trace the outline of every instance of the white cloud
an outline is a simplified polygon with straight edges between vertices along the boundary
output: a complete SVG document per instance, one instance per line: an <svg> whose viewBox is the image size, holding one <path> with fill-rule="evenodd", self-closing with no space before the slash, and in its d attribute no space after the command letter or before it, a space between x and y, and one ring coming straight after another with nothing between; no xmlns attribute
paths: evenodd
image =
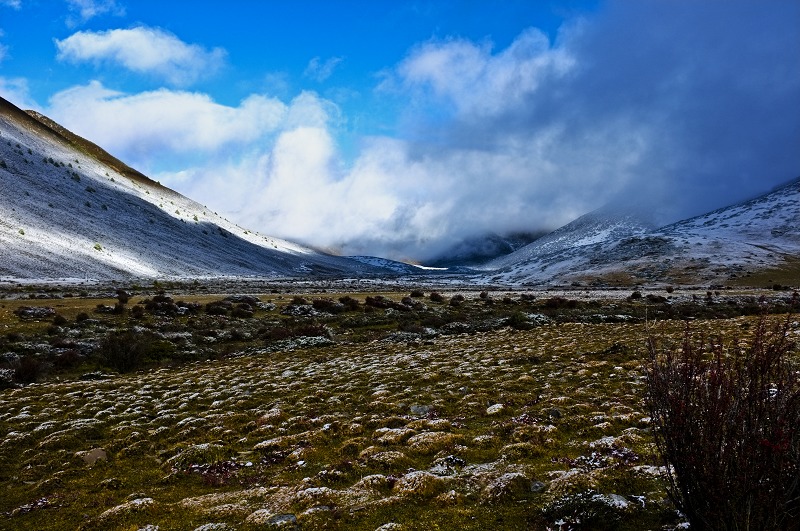
<svg viewBox="0 0 800 531"><path fill-rule="evenodd" d="M524 31L504 50L494 54L490 43L477 44L463 39L428 42L418 47L397 67L395 83L414 93L426 103L430 104L431 95L436 103L444 100L453 105L458 113L465 115L496 114L523 104L526 98L535 93L542 83L563 77L576 67L576 59L564 48L551 46L547 36L538 29L531 28Z"/></svg>
<svg viewBox="0 0 800 531"><path fill-rule="evenodd" d="M331 76L336 68L344 59L340 57L331 57L324 61L318 56L311 59L304 72L304 76L319 82L323 82Z"/></svg>
<svg viewBox="0 0 800 531"><path fill-rule="evenodd" d="M23 78L7 78L0 76L0 96L9 101L18 107L24 109L31 109L38 110L39 107L34 103L31 97L27 80Z"/></svg>
<svg viewBox="0 0 800 531"><path fill-rule="evenodd" d="M0 4L10 7L17 10L21 8L21 0L0 0Z"/></svg>
<svg viewBox="0 0 800 531"><path fill-rule="evenodd" d="M80 62L90 61L99 64L104 62L117 64L133 72L151 74L159 77L174 85L182 86L190 84L200 79L211 75L221 68L225 60L226 52L220 48L207 50L198 45L185 43L175 36L160 29L140 26L130 29L117 29L99 32L84 31L76 33L65 39L55 41L58 49L58 58L65 61Z"/></svg>
<svg viewBox="0 0 800 531"><path fill-rule="evenodd" d="M117 155L131 158L133 162L143 163L149 166L160 157L198 152L210 154L231 146L251 143L276 130L289 113L287 106L278 100L260 95L251 95L234 108L216 103L207 94L163 89L130 95L108 89L94 80L89 85L74 87L57 94L51 99L49 112L54 119L79 134L93 140Z"/></svg>
<svg viewBox="0 0 800 531"><path fill-rule="evenodd" d="M97 16L105 14L111 14L117 16L121 16L125 14L125 9L115 0L66 0L70 9L78 13L81 22L85 22ZM72 25L76 24L75 20L70 20L68 24Z"/></svg>

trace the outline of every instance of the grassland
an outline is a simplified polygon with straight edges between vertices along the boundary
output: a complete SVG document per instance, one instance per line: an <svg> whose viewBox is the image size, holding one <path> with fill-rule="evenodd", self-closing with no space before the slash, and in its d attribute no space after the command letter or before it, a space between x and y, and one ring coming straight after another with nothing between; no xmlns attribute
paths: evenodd
<svg viewBox="0 0 800 531"><path fill-rule="evenodd" d="M687 326L729 338L747 336L758 313L789 311L792 292L705 292L626 294L613 297L494 292L441 294L400 292L368 293L267 293L229 298L186 289L180 296L128 287L129 301L115 310L116 293L72 293L17 290L0 302L0 356L8 378L0 395L0 529L210 530L215 529L673 529L681 520L666 497L646 407L643 367L647 334L678 339ZM26 317L20 307L52 307L55 317ZM135 364L114 371L114 355L131 355ZM17 381L23 363L29 364L24 383Z"/></svg>

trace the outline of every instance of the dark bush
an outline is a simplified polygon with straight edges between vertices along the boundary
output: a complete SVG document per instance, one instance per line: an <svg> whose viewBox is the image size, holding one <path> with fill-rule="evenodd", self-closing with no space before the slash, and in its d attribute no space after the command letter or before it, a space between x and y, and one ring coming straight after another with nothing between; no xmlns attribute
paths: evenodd
<svg viewBox="0 0 800 531"><path fill-rule="evenodd" d="M161 293L150 299L146 299L141 301L147 312L153 315L174 316L178 314L178 308L173 299Z"/></svg>
<svg viewBox="0 0 800 531"><path fill-rule="evenodd" d="M295 306L308 305L309 303L306 299L301 296L298 295L293 297L289 304L291 306Z"/></svg>
<svg viewBox="0 0 800 531"><path fill-rule="evenodd" d="M545 308L555 309L559 309L564 308L573 309L578 306L578 300L568 299L559 296L555 296L550 298L546 300L544 304Z"/></svg>
<svg viewBox="0 0 800 531"><path fill-rule="evenodd" d="M42 360L37 357L31 356L25 356L20 358L14 372L14 381L21 383L35 383L45 373L46 365Z"/></svg>
<svg viewBox="0 0 800 531"><path fill-rule="evenodd" d="M115 370L121 373L130 372L141 368L147 360L153 344L153 338L147 334L138 334L131 331L112 332L101 341L96 350L100 363L104 366Z"/></svg>
<svg viewBox="0 0 800 531"><path fill-rule="evenodd" d="M312 301L312 305L315 310L332 314L338 314L346 311L345 305L341 302L337 302L331 299L327 298L319 298Z"/></svg>
<svg viewBox="0 0 800 531"><path fill-rule="evenodd" d="M339 302L344 305L346 312L358 311L360 309L360 305L358 300L348 295L343 297L339 298Z"/></svg>
<svg viewBox="0 0 800 531"><path fill-rule="evenodd" d="M327 327L321 324L315 323L287 323L285 325L276 327L268 331L264 335L265 339L271 341L296 338L299 337L325 337L330 338L331 334Z"/></svg>
<svg viewBox="0 0 800 531"><path fill-rule="evenodd" d="M53 324L57 326L62 326L68 323L68 320L63 316L59 314L53 318Z"/></svg>
<svg viewBox="0 0 800 531"><path fill-rule="evenodd" d="M233 307L233 304L229 301L221 300L219 301L214 301L207 304L205 309L207 314L214 315L227 316L229 312Z"/></svg>
<svg viewBox="0 0 800 531"><path fill-rule="evenodd" d="M254 310L249 304L245 303L238 303L233 309L231 313L232 316L238 318L252 318L254 314Z"/></svg>
<svg viewBox="0 0 800 531"><path fill-rule="evenodd" d="M388 308L392 306L392 301L381 295L374 296L376 297L367 296L365 299L365 305L371 307L383 309Z"/></svg>
<svg viewBox="0 0 800 531"><path fill-rule="evenodd" d="M420 298L424 297L424 292L421 290L412 290L410 294L410 297L415 298Z"/></svg>
<svg viewBox="0 0 800 531"><path fill-rule="evenodd" d="M87 313L83 312L80 313L76 315L76 322L81 322L86 321L89 319L89 315Z"/></svg>
<svg viewBox="0 0 800 531"><path fill-rule="evenodd" d="M800 381L797 371L796 346L789 337L790 320L772 328L762 316L748 345L744 346L735 338L727 347L720 338L697 337L687 329L680 347L660 347L652 336L649 341L648 399L657 445L667 467L668 492L675 505L686 515L693 529L795 529L800 517Z"/></svg>
<svg viewBox="0 0 800 531"><path fill-rule="evenodd" d="M203 308L203 306L201 303L195 302L187 302L179 300L175 304L178 310L178 315L198 315Z"/></svg>
<svg viewBox="0 0 800 531"><path fill-rule="evenodd" d="M77 365L81 359L80 352L76 349L69 349L57 354L53 360L54 366L58 369L63 370L71 368Z"/></svg>
<svg viewBox="0 0 800 531"><path fill-rule="evenodd" d="M445 301L445 297L439 293L437 292L432 292L429 297L431 301L440 303Z"/></svg>
<svg viewBox="0 0 800 531"><path fill-rule="evenodd" d="M528 330L533 328L533 325L526 314L522 312L515 312L510 316L506 320L507 325L514 329L521 330Z"/></svg>

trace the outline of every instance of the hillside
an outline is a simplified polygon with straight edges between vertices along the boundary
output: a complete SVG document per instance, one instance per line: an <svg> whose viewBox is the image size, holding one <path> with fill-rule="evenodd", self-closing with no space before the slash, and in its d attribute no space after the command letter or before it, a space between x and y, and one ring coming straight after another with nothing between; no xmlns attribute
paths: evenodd
<svg viewBox="0 0 800 531"><path fill-rule="evenodd" d="M153 181L112 156L96 145L72 133L40 114L24 112L5 100L0 99L0 279L109 279L133 277L156 278L184 278L236 276L282 277L305 276L353 276L388 273L382 269L344 258L329 256L290 242L266 236L241 228L207 208Z"/></svg>
<svg viewBox="0 0 800 531"><path fill-rule="evenodd" d="M494 282L518 284L540 284L564 282L577 282L597 285L654 282L681 284L706 283L722 283L758 275L763 272L789 268L795 272L800 250L800 178L754 199L656 229L650 228L637 217L628 213L620 215L605 211L590 213L519 250L485 265L487 278ZM800 276L789 273L796 285Z"/></svg>

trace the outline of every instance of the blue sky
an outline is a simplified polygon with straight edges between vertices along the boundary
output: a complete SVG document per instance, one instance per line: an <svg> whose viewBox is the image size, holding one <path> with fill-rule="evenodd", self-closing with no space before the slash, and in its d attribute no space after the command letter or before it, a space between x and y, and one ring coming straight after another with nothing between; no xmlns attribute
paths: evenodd
<svg viewBox="0 0 800 531"><path fill-rule="evenodd" d="M512 1L300 1L0 0L0 94L19 106L40 111L99 144L138 169L249 228L348 254L367 253L422 261L461 238L487 233L553 228L613 200L646 205L665 222L757 194L800 174L800 3L793 0L746 1L686 0L551 2Z"/></svg>

